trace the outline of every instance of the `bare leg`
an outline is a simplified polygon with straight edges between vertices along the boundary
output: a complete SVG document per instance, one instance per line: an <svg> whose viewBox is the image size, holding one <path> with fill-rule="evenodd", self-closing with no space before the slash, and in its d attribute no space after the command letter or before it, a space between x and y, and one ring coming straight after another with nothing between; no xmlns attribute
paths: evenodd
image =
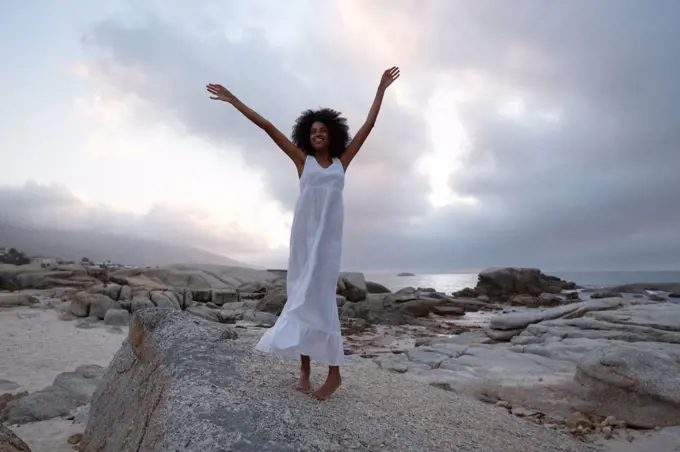
<svg viewBox="0 0 680 452"><path fill-rule="evenodd" d="M297 389L307 394L310 390L310 373L311 375L310 356L301 355L300 358L301 365L300 372L300 376L298 384Z"/></svg>
<svg viewBox="0 0 680 452"><path fill-rule="evenodd" d="M339 366L329 366L328 376L323 386L316 391L311 394L311 396L319 400L326 400L340 387L341 383L340 369Z"/></svg>

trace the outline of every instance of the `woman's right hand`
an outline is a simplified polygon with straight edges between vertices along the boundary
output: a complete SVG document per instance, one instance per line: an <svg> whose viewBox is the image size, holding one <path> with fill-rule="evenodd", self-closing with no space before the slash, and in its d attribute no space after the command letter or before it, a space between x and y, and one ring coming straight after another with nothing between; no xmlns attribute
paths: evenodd
<svg viewBox="0 0 680 452"><path fill-rule="evenodd" d="M210 99L223 101L233 104L237 99L232 93L220 84L209 84L205 86L209 93L213 94Z"/></svg>

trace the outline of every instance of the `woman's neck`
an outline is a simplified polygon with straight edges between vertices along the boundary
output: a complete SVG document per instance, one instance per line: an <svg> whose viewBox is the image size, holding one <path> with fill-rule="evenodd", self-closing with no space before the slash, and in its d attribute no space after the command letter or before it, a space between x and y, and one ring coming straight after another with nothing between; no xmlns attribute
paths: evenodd
<svg viewBox="0 0 680 452"><path fill-rule="evenodd" d="M314 156L318 161L325 162L332 162L332 158L329 152L320 152L316 151Z"/></svg>

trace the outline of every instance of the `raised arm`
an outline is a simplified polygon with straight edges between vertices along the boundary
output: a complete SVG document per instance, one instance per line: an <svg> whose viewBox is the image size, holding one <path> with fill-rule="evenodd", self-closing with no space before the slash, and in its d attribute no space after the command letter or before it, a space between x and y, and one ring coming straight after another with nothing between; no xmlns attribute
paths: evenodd
<svg viewBox="0 0 680 452"><path fill-rule="evenodd" d="M206 87L208 92L214 95L209 98L214 100L218 100L229 103L233 106L248 119L268 134L281 150L283 150L295 164L300 175L305 162L306 157L305 153L297 147L281 132L270 122L242 102L228 90L221 85L217 84L208 84Z"/></svg>
<svg viewBox="0 0 680 452"><path fill-rule="evenodd" d="M372 130L377 119L386 89L399 77L400 73L399 68L395 66L385 71L382 76L372 105L370 109L367 117L364 123L355 135L347 148L340 158L342 164L345 169L347 168L360 149Z"/></svg>

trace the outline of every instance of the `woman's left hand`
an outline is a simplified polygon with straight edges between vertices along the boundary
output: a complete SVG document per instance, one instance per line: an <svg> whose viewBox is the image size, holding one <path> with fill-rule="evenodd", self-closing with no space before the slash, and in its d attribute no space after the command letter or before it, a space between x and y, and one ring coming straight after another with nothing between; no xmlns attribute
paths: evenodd
<svg viewBox="0 0 680 452"><path fill-rule="evenodd" d="M400 75L400 69L395 66L391 68L386 70L383 74L381 78L379 88L385 91Z"/></svg>

